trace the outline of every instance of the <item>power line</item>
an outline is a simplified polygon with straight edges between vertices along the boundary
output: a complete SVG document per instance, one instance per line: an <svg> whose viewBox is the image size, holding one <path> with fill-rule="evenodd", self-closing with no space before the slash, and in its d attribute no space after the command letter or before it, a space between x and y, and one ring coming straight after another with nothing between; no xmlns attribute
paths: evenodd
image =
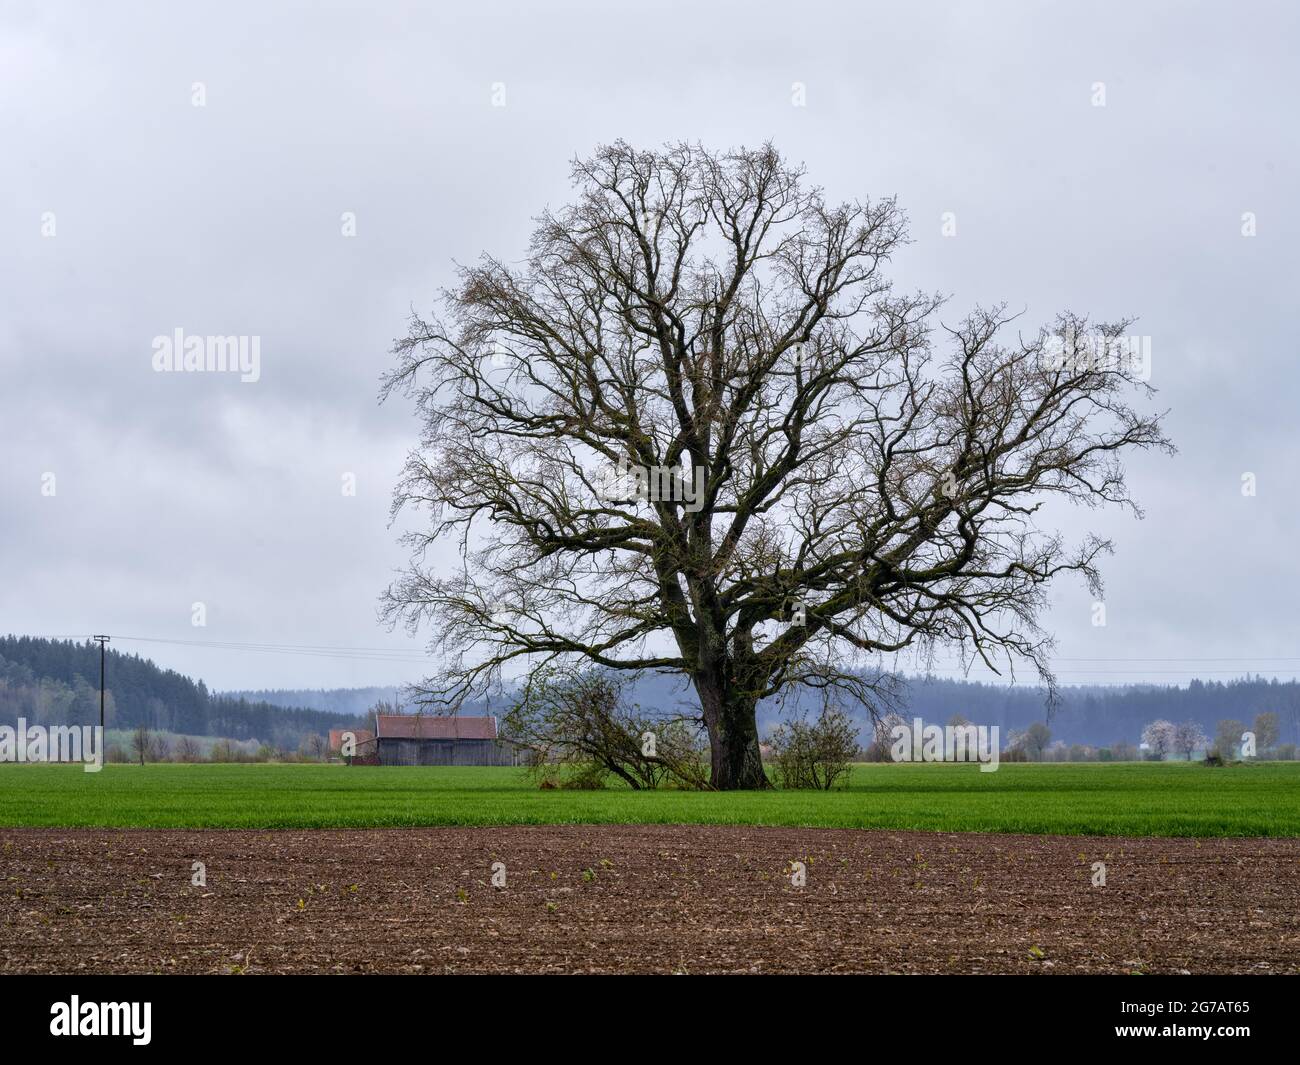
<svg viewBox="0 0 1300 1065"><path fill-rule="evenodd" d="M1208 676L1247 677L1253 675L1273 675L1294 676L1300 674L1300 667L1244 667L1236 669L1206 669L1192 668L1172 670L1150 669L1142 670L1057 668L1051 669L1055 675L1069 677L1101 676L1148 677L1158 676L1199 678ZM1005 677L1011 671L1006 669L996 673L989 667L981 665L968 669L953 666L937 667L912 666L913 671L919 675L938 674L978 675L984 679ZM1018 672L1022 673L1029 672L1022 667Z"/></svg>
<svg viewBox="0 0 1300 1065"><path fill-rule="evenodd" d="M1244 664L1243 668L1127 669L1097 669L1067 666L1055 670L1058 674L1074 676L1240 676L1251 673L1264 674L1293 673L1292 669L1259 665L1263 663L1300 663L1300 656L1266 656L1250 657L1216 656L1154 657L1125 656L1121 657L1062 657L1050 660L1054 663L1122 664L1223 663ZM205 648L243 653L275 654L377 662L427 664L430 660L427 654L402 648L206 640L132 636L115 636L116 641ZM903 665L923 675L928 673L987 674L997 678L1003 676L982 663L962 664L927 664L918 662ZM72 634L60 636L32 636L36 639L100 639L96 637Z"/></svg>
<svg viewBox="0 0 1300 1065"><path fill-rule="evenodd" d="M1300 658L1296 656L1282 657L1256 656L1252 657L1185 657L1179 658L1137 657L1096 658L1060 657L1053 660L1058 661L1093 662L1259 662L1266 661L1299 662Z"/></svg>
<svg viewBox="0 0 1300 1065"><path fill-rule="evenodd" d="M365 647L352 647L337 645L322 645L196 640L122 636L118 640L125 640L248 650L263 650L287 653L363 653L376 652L426 661L427 656L397 648ZM1239 657L1226 656L1154 657L1128 656L1124 657L1059 657L1051 660L1055 662L1119 663L1173 663L1177 662L1198 663L1221 662L1256 663L1261 662L1300 662L1300 656L1261 656ZM960 669L965 667L957 665L936 666L935 668ZM972 668L989 668L982 666L975 666ZM1083 670L1070 670L1077 673Z"/></svg>
<svg viewBox="0 0 1300 1065"><path fill-rule="evenodd" d="M337 659L427 663L429 656L400 649L370 648L354 648L320 645L263 644L226 641L201 641L124 636L117 639L125 641L201 647L241 652L296 655L333 658Z"/></svg>

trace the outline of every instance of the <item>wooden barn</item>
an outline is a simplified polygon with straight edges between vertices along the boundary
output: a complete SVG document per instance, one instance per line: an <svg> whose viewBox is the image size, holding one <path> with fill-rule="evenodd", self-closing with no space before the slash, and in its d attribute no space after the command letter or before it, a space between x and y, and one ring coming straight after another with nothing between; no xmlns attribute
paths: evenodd
<svg viewBox="0 0 1300 1065"><path fill-rule="evenodd" d="M497 718L488 716L385 715L377 715L376 738L379 764L384 765L457 765L461 766L520 765L520 756L514 745L498 739Z"/></svg>

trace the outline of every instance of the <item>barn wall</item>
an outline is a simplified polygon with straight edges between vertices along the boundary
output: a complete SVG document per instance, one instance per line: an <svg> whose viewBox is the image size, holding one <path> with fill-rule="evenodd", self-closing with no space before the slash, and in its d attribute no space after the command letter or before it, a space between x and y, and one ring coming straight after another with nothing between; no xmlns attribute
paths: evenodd
<svg viewBox="0 0 1300 1065"><path fill-rule="evenodd" d="M515 750L511 745L494 740L444 739L422 739L393 737L379 739L379 760L382 765L458 765L462 766L485 765L517 765Z"/></svg>

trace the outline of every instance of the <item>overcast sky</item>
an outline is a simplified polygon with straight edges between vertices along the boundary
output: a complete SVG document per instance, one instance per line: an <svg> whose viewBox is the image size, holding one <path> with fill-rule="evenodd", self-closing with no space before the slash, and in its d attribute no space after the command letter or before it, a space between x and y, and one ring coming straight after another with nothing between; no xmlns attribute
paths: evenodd
<svg viewBox="0 0 1300 1065"><path fill-rule="evenodd" d="M950 292L949 321L974 304L1007 300L1033 326L1067 307L1108 319L1137 314L1178 457L1141 457L1129 469L1147 519L1081 512L1065 528L1113 535L1118 553L1105 565L1107 625L1092 625L1092 596L1076 581L1057 586L1051 616L1064 681L1170 681L1256 671L1296 676L1300 514L1296 305L1300 17L1294 4L790 3L586 4L13 3L0 3L0 632L121 635L183 641L401 649L410 660L382 661L119 641L217 687L325 687L408 681L420 676L419 644L376 623L377 597L404 558L387 518L392 485L418 427L404 403L376 404L377 383L410 307L427 313L454 266L486 251L519 259L536 213L567 199L569 160L619 136L643 147L683 138L719 148L772 140L835 199L897 194L916 241L896 263L900 287ZM260 379L153 371L153 338L185 333L260 336ZM956 236L941 235L945 211L955 214Z"/></svg>

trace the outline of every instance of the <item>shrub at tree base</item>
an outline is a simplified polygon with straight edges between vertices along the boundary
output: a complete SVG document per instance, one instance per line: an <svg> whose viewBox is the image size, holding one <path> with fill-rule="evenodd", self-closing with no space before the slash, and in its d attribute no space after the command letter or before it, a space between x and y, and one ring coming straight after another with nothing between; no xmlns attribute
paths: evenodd
<svg viewBox="0 0 1300 1065"><path fill-rule="evenodd" d="M777 780L782 788L829 790L839 780L846 778L858 747L858 730L849 716L836 706L824 709L815 721L793 720L778 726L769 737L768 743L773 752Z"/></svg>

